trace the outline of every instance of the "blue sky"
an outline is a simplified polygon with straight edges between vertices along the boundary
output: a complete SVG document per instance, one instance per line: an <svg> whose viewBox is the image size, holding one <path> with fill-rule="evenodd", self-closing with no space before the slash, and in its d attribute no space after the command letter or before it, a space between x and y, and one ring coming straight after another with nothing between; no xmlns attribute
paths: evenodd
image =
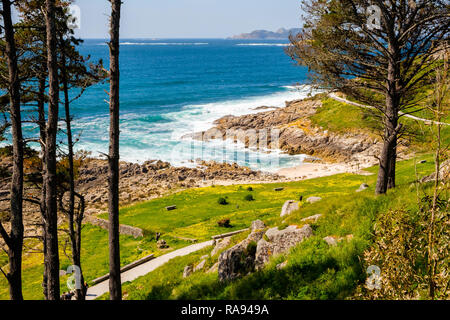
<svg viewBox="0 0 450 320"><path fill-rule="evenodd" d="M121 33L121 38L222 38L259 29L276 30L282 27L289 28L301 26L300 11L301 0L123 0L123 11ZM76 0L75 4L81 8L81 29L77 31L77 36L84 38L108 38L108 14L111 6L107 0Z"/></svg>

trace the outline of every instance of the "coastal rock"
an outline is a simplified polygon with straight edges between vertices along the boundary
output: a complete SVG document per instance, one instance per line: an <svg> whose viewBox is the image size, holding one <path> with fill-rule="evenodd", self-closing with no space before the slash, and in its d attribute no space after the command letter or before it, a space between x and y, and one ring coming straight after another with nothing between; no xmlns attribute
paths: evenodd
<svg viewBox="0 0 450 320"><path fill-rule="evenodd" d="M299 210L299 202L298 202L294 200L289 200L284 203L284 204L281 211L280 217L283 217L288 215L295 211Z"/></svg>
<svg viewBox="0 0 450 320"><path fill-rule="evenodd" d="M320 201L323 199L320 197L309 197L306 201L309 203L315 203Z"/></svg>
<svg viewBox="0 0 450 320"><path fill-rule="evenodd" d="M255 266L257 270L261 269L264 265L268 263L271 256L273 256L285 253L290 249L307 238L311 237L314 234L310 225L306 225L299 229L296 225L292 225L283 230L276 228L269 229L266 233L265 236L268 240L262 239L258 242L255 258Z"/></svg>

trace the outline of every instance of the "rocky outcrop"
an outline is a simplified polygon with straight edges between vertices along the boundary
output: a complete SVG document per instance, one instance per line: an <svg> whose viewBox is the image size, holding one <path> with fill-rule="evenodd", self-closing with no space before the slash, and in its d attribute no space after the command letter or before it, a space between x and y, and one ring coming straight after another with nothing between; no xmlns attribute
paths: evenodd
<svg viewBox="0 0 450 320"><path fill-rule="evenodd" d="M280 149L292 155L297 154L304 154L317 156L328 160L341 161L357 160L355 156L362 153L367 157L379 148L377 141L362 133L353 132L342 135L329 132L313 125L309 119L322 105L321 100L308 100L288 101L285 108L278 108L274 110L241 116L226 116L214 122L215 127L203 132L187 135L197 140L226 139L243 143L250 148L263 148Z"/></svg>
<svg viewBox="0 0 450 320"><path fill-rule="evenodd" d="M307 238L311 237L313 234L312 228L308 225L303 226L302 228L292 225L283 230L276 228L269 229L265 234L267 240L263 239L260 240L257 245L257 249L255 257L255 268L258 270L264 267L269 261L271 257L288 252L292 248Z"/></svg>
<svg viewBox="0 0 450 320"><path fill-rule="evenodd" d="M260 221L254 221L251 226L252 230L251 234L244 241L223 252L219 257L218 264L218 275L220 281L233 280L239 277L254 271L255 265L255 257L257 249L256 248L258 241L262 239L265 231L260 228L265 228L265 225Z"/></svg>
<svg viewBox="0 0 450 320"><path fill-rule="evenodd" d="M211 252L211 257L212 257L216 255L221 251L228 247L231 243L231 239L232 238L228 237L217 242L214 248Z"/></svg>
<svg viewBox="0 0 450 320"><path fill-rule="evenodd" d="M288 215L295 211L299 210L299 202L298 202L294 200L289 200L284 203L280 216L281 217L283 217Z"/></svg>
<svg viewBox="0 0 450 320"><path fill-rule="evenodd" d="M450 178L450 159L441 164L439 172L439 179L442 181L448 181ZM435 172L430 175L426 177L421 180L422 183L426 183L432 181L434 181L436 178L436 172Z"/></svg>
<svg viewBox="0 0 450 320"><path fill-rule="evenodd" d="M245 240L222 253L219 258L218 265L218 274L221 281L233 280L254 271L263 268L272 256L285 253L290 249L307 238L312 236L313 232L310 226L306 225L301 228L294 226L289 226L288 228L281 230L274 228L265 231L265 225L260 221L254 221L251 226L252 232ZM285 267L287 263L279 265L280 269Z"/></svg>

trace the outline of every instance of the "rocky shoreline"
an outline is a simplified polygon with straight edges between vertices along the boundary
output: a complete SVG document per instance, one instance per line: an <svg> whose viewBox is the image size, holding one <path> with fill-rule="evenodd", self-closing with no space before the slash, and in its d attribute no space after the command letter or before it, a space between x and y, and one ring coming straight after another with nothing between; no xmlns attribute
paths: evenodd
<svg viewBox="0 0 450 320"><path fill-rule="evenodd" d="M314 126L309 119L323 105L319 99L307 99L287 102L285 108L274 108L266 105L255 109L264 110L258 113L240 116L227 116L215 121L214 127L206 131L183 137L201 140L208 140L218 136L223 139L231 135L235 142L242 142L249 148L258 148L263 132L277 130L280 139L275 143L270 135L266 135L268 148L279 149L291 155L304 154L312 156L309 163L296 168L284 168L276 174L256 171L233 164L201 161L192 163L192 167L174 167L169 163L156 160L145 162L141 164L124 162L120 163L120 202L122 206L130 205L139 202L146 201L186 189L218 185L262 183L279 182L311 178L345 172L357 172L361 168L370 166L377 163L372 155L377 153L380 144L363 133L352 133L344 135L335 134ZM87 216L107 211L108 192L107 187L107 160L90 158L83 161L78 173L79 178L76 184L76 191L85 196ZM34 229L41 219L38 206L26 201L25 210L25 219L28 229ZM25 192L29 198L39 199L39 190L33 185L27 185ZM3 170L11 171L11 160L4 156L0 161ZM8 212L8 202L3 200L0 204L0 212ZM3 181L0 185L0 191L4 190L8 194L9 184Z"/></svg>
<svg viewBox="0 0 450 320"><path fill-rule="evenodd" d="M184 136L183 138L190 138L201 141L206 141L214 139L228 139L243 143L247 148L258 148L264 138L264 145L271 149L279 149L291 155L305 154L329 163L343 163L357 165L361 167L373 165L374 161L373 154L377 154L381 145L378 141L361 132L348 133L344 135L333 133L313 125L310 119L323 104L319 99L306 99L286 102L286 107L254 114L239 116L226 116L214 122L214 127L208 130ZM278 139L274 141L274 135Z"/></svg>

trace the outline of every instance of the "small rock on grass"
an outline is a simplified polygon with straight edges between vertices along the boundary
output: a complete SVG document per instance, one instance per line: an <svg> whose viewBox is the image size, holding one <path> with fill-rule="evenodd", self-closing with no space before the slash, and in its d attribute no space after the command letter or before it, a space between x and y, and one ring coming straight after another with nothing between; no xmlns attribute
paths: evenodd
<svg viewBox="0 0 450 320"><path fill-rule="evenodd" d="M193 269L192 266L186 266L184 269L183 274L183 278L187 278L188 277L193 273Z"/></svg>
<svg viewBox="0 0 450 320"><path fill-rule="evenodd" d="M328 236L322 239L329 245L332 246L337 246L338 242L335 238L331 236Z"/></svg>
<svg viewBox="0 0 450 320"><path fill-rule="evenodd" d="M320 218L322 217L322 214L318 214L316 215L315 215L305 218L300 221L305 222L309 222L316 223L319 219Z"/></svg>
<svg viewBox="0 0 450 320"><path fill-rule="evenodd" d="M368 189L369 187L369 185L365 183L363 183L358 190L355 191L357 192L361 192Z"/></svg>
<svg viewBox="0 0 450 320"><path fill-rule="evenodd" d="M193 271L195 272L200 271L203 269L206 263L206 260L202 260L194 269Z"/></svg>
<svg viewBox="0 0 450 320"><path fill-rule="evenodd" d="M281 270L285 268L287 265L288 261L284 261L286 262L281 263L276 266L277 270Z"/></svg>
<svg viewBox="0 0 450 320"><path fill-rule="evenodd" d="M318 197L309 197L307 200L308 203L314 203L318 202L322 200L322 198Z"/></svg>

